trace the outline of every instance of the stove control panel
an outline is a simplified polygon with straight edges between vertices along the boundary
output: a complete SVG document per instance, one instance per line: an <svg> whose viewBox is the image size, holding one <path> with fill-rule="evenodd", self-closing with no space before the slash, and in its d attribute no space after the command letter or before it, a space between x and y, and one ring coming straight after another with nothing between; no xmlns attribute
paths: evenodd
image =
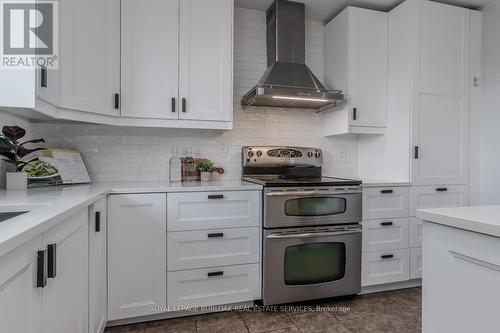
<svg viewBox="0 0 500 333"><path fill-rule="evenodd" d="M322 167L322 151L318 148L297 147L277 146L244 146L242 149L243 166L262 167L298 166L317 167Z"/></svg>

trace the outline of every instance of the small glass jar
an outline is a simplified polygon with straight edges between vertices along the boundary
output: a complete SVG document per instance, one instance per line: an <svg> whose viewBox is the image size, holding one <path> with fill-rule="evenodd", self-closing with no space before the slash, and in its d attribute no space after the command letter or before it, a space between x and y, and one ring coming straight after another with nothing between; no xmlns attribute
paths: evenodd
<svg viewBox="0 0 500 333"><path fill-rule="evenodd" d="M182 167L179 148L177 147L173 147L172 150L172 155L169 161L169 178L171 182L180 182L182 179Z"/></svg>

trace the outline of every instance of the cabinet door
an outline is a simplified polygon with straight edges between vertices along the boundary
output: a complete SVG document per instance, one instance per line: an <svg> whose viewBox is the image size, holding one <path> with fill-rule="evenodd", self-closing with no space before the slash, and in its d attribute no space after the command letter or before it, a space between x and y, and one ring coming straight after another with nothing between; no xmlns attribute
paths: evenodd
<svg viewBox="0 0 500 333"><path fill-rule="evenodd" d="M415 21L414 38L416 45L416 67L413 102L413 150L413 183L419 185L444 184L466 184L468 171L468 134L469 108L470 10L428 1L418 2Z"/></svg>
<svg viewBox="0 0 500 333"><path fill-rule="evenodd" d="M121 92L121 115L127 117L176 119L178 107L177 99L178 95L178 62L179 0L122 0L121 17Z"/></svg>
<svg viewBox="0 0 500 333"><path fill-rule="evenodd" d="M233 95L232 90L233 84L232 80L233 10L233 0L182 0L180 11L180 70L179 93L181 99L181 110L178 118L193 120L224 121L230 121L232 116Z"/></svg>
<svg viewBox="0 0 500 333"><path fill-rule="evenodd" d="M108 246L108 286L109 290L108 309L109 320L114 320L152 314L150 306L165 306L166 300L166 194L130 194L128 195L113 195L109 197Z"/></svg>
<svg viewBox="0 0 500 333"><path fill-rule="evenodd" d="M41 249L42 245L42 237L39 235L25 244L0 257L0 331L4 332L21 333L36 333L40 332L41 307L41 298L42 288L36 288L36 276L37 272L36 259L37 250Z"/></svg>
<svg viewBox="0 0 500 333"><path fill-rule="evenodd" d="M47 286L43 289L42 308L42 333L88 333L88 209L85 209L43 233L43 242L44 246L56 245L54 259L56 277L48 279ZM49 264L51 257L49 253ZM50 272L50 263L48 267Z"/></svg>
<svg viewBox="0 0 500 333"><path fill-rule="evenodd" d="M107 226L107 218L106 199L102 198L90 208L89 225L89 333L100 333L104 331L107 319Z"/></svg>
<svg viewBox="0 0 500 333"><path fill-rule="evenodd" d="M404 281L409 279L409 248L404 249L391 250L380 252L371 252L362 254L362 286L366 286Z"/></svg>
<svg viewBox="0 0 500 333"><path fill-rule="evenodd" d="M387 14L383 12L349 7L349 42L349 93L351 126L385 127L387 123L387 101L388 69L387 59L388 55Z"/></svg>
<svg viewBox="0 0 500 333"><path fill-rule="evenodd" d="M416 216L416 209L434 208L455 207L467 206L469 201L468 198L468 187L464 185L447 185L445 186L413 186L411 189L411 195L410 216Z"/></svg>
<svg viewBox="0 0 500 333"><path fill-rule="evenodd" d="M120 0L65 0L59 2L61 7L61 64L61 107L65 108L107 115L119 116L119 110L115 108L114 95L119 93L120 67Z"/></svg>

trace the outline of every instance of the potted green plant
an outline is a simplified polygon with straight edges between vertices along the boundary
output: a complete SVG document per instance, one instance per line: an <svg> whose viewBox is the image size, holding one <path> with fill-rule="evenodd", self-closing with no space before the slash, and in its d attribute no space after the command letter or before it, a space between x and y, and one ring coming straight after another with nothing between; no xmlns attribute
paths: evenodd
<svg viewBox="0 0 500 333"><path fill-rule="evenodd" d="M27 187L27 174L22 169L31 162L38 160L36 157L28 160L23 159L28 155L36 151L46 149L44 148L40 148L30 149L25 147L25 145L35 143L45 142L44 139L36 139L19 142L26 134L25 129L17 126L4 126L2 129L2 135L0 135L0 156L3 156L5 162L11 165L11 169L15 170L6 173L6 188L9 190L25 190Z"/></svg>
<svg viewBox="0 0 500 333"><path fill-rule="evenodd" d="M199 168L201 180L203 182L209 182L211 179L212 172L214 171L215 167L215 162L208 160L210 161L202 162L199 164Z"/></svg>

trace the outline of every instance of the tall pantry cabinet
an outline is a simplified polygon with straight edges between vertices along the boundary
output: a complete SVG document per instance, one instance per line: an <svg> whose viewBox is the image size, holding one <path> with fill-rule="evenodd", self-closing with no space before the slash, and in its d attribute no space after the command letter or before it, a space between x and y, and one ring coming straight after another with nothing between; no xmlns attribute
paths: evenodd
<svg viewBox="0 0 500 333"><path fill-rule="evenodd" d="M469 127L469 103L473 77L470 64L472 55L476 52L471 46L471 19L481 19L476 15L471 15L472 11L468 9L430 1L416 0L408 0L389 12L388 37L389 42L388 59L388 125L385 136L360 136L360 176L365 178L386 179L407 179L415 186L456 185L468 185Z"/></svg>

